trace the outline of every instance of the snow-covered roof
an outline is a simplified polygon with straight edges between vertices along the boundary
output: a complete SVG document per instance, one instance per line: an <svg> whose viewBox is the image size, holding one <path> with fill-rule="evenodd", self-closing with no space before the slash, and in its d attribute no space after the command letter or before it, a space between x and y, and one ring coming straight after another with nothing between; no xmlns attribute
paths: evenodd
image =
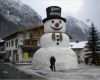
<svg viewBox="0 0 100 80"><path fill-rule="evenodd" d="M88 41L82 41L80 42L71 42L70 45L71 48L84 48L87 42Z"/></svg>

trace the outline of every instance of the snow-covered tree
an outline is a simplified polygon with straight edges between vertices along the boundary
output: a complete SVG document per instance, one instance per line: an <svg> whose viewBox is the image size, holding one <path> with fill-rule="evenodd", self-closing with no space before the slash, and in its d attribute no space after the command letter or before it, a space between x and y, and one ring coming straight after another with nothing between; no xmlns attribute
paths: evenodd
<svg viewBox="0 0 100 80"><path fill-rule="evenodd" d="M86 52L85 56L86 56L85 62L88 63L88 62L91 58L91 63L96 65L100 65L100 40L98 34L98 32L95 27L93 23L92 23L90 28L89 33L88 41L86 47L86 51L84 52Z"/></svg>

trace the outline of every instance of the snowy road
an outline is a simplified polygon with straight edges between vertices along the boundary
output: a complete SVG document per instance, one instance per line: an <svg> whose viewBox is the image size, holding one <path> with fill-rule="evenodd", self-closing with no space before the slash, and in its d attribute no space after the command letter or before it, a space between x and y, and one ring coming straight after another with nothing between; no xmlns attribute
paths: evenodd
<svg viewBox="0 0 100 80"><path fill-rule="evenodd" d="M53 72L49 71L38 70L34 70L30 69L32 70L24 69L26 70L30 73L34 73L32 74L36 73L35 74L40 76L40 75L44 77L45 78L47 79L45 80L100 80L100 67L88 66L85 66L81 67L83 68L70 70L62 71Z"/></svg>
<svg viewBox="0 0 100 80"><path fill-rule="evenodd" d="M91 71L88 67L88 69L77 70L69 71L67 73L67 71L63 73L62 72L50 73L46 76L48 80L99 80L100 76L100 69L98 74L98 70L94 69L92 70L91 68Z"/></svg>
<svg viewBox="0 0 100 80"><path fill-rule="evenodd" d="M44 72L44 74L42 73L40 74L45 76L47 80L100 80L100 67L86 67L84 68L73 70L67 70L63 72L47 72L49 73Z"/></svg>

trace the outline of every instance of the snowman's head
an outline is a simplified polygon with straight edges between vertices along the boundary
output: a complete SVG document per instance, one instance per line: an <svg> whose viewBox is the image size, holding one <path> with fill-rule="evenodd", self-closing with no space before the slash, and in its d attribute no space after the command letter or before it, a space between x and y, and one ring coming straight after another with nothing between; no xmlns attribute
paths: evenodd
<svg viewBox="0 0 100 80"><path fill-rule="evenodd" d="M65 24L64 20L60 19L50 19L46 21L45 20L44 27L44 32L65 32L66 28L65 30L66 22Z"/></svg>

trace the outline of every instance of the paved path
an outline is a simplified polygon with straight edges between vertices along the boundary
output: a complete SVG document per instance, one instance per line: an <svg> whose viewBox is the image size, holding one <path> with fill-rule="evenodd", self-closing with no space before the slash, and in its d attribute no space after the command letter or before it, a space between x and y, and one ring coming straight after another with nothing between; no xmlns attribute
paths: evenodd
<svg viewBox="0 0 100 80"><path fill-rule="evenodd" d="M47 74L46 73L46 78L49 80L100 80L100 67L84 67L86 68L82 68L74 70L68 70L61 72L54 72L56 73L52 72L54 73L50 72Z"/></svg>
<svg viewBox="0 0 100 80"><path fill-rule="evenodd" d="M35 70L31 68L33 66L29 67L31 66L20 66L19 68L22 70L26 70L26 72L28 72L33 75L35 73L40 76L42 76L46 78L46 80L100 80L100 67L91 66L87 66L81 65L81 67L77 69L69 70L59 71L55 72L47 71L39 70Z"/></svg>

